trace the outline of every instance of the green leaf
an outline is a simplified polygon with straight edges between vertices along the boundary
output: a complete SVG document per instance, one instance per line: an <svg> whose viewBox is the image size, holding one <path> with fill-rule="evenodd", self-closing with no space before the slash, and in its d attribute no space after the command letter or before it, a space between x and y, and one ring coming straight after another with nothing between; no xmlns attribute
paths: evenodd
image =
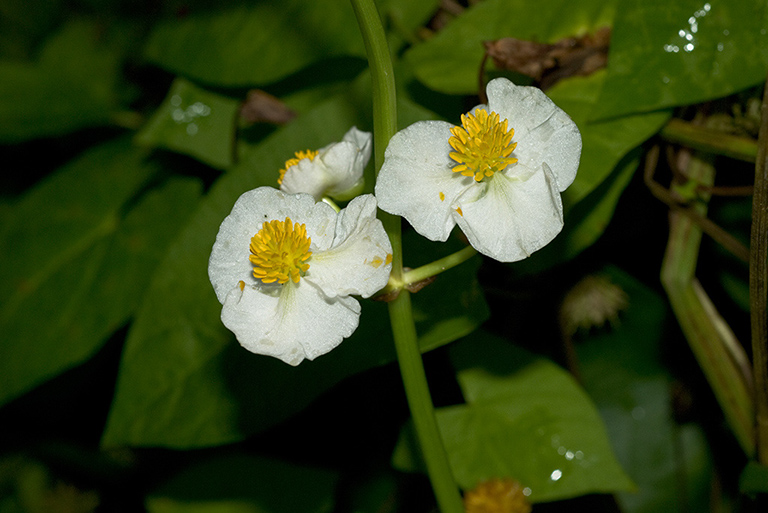
<svg viewBox="0 0 768 513"><path fill-rule="evenodd" d="M576 77L559 83L547 92L548 96L570 115L579 127L582 135L583 147L579 169L574 183L562 194L566 208L577 203L591 192L606 179L627 154L659 131L671 116L671 111L661 111L618 118L599 122L586 120L589 114L598 101L598 95L604 83L606 76L604 72L599 72L587 77Z"/></svg>
<svg viewBox="0 0 768 513"><path fill-rule="evenodd" d="M335 486L339 476L326 470L305 467L281 461L247 456L236 455L217 458L194 465L181 472L147 498L145 506L149 513L293 513L324 513L333 511Z"/></svg>
<svg viewBox="0 0 768 513"><path fill-rule="evenodd" d="M691 104L729 95L764 81L768 67L768 5L762 0L684 0L673 2L662 0L631 0L619 3L609 54L608 75L599 104L593 114L594 118L607 118L634 112L655 110L666 107Z"/></svg>
<svg viewBox="0 0 768 513"><path fill-rule="evenodd" d="M111 333L125 323L138 305L150 275L166 247L200 194L199 183L189 180L173 180L160 189L147 194L134 204L137 195L157 168L145 162L144 153L135 149L124 139L95 148L53 175L23 197L13 209L0 234L0 254L3 260L0 270L0 331L4 334L0 348L0 403L4 403L57 374L85 360L94 353Z"/></svg>
<svg viewBox="0 0 768 513"><path fill-rule="evenodd" d="M60 15L62 0L4 0L0 9L0 58L24 58L28 56L30 50L39 39L54 29L57 19Z"/></svg>
<svg viewBox="0 0 768 513"><path fill-rule="evenodd" d="M261 85L272 83L297 71L318 60L349 55L365 57L364 49L352 8L348 2L339 3L335 0L317 0L310 2L299 0L286 0L279 3L263 1L245 5L230 5L217 9L192 9L188 16L162 20L157 23L147 41L145 55L150 61L175 73L209 84L232 86Z"/></svg>
<svg viewBox="0 0 768 513"><path fill-rule="evenodd" d="M114 52L100 44L98 40L98 26L94 23L82 20L74 20L69 22L47 42L37 61L33 63L5 60L0 62L0 120L0 143L10 143L35 138L61 135L81 128L107 124L116 109L117 101L114 89L119 70L119 59Z"/></svg>
<svg viewBox="0 0 768 513"><path fill-rule="evenodd" d="M768 493L768 466L762 465L754 461L750 461L746 466L742 472L739 481L739 490L743 493L754 495L760 493Z"/></svg>
<svg viewBox="0 0 768 513"><path fill-rule="evenodd" d="M676 425L670 403L672 378L661 364L663 340L668 308L660 296L618 269L608 268L603 272L628 295L629 305L614 327L590 332L577 346L583 385L595 402L605 423L619 462L638 486L637 493L618 493L617 498L622 510L631 513L706 511L710 509L709 502L712 463L703 431L695 424ZM687 504L682 503L681 497L687 497ZM681 458L680 447L684 448Z"/></svg>
<svg viewBox="0 0 768 513"><path fill-rule="evenodd" d="M192 156L212 166L220 169L229 167L234 163L235 133L238 110L240 102L205 90L182 78L178 78L174 82L166 98L147 123L136 136L136 142L142 145L153 147L162 147Z"/></svg>
<svg viewBox="0 0 768 513"><path fill-rule="evenodd" d="M559 500L584 494L634 489L632 483L616 462L599 415L590 400L567 372L550 362L511 345L505 341L480 331L450 348L451 357L459 368L458 377L467 404L437 409L437 419L455 478L463 489L471 489L481 482L496 477L510 477L520 482L532 502ZM406 438L402 437L394 458L397 466L418 460L416 447L404 445Z"/></svg>
<svg viewBox="0 0 768 513"><path fill-rule="evenodd" d="M565 0L546 0L535 2L520 0L485 0L468 9L429 40L414 47L406 53L405 59L410 63L420 81L434 90L451 94L477 94L479 70L485 53L483 42L508 37L546 42L555 42L562 38L593 32L602 27L611 25L615 10L614 1L594 0L581 1L576 3Z"/></svg>
<svg viewBox="0 0 768 513"><path fill-rule="evenodd" d="M251 354L237 344L232 334L220 322L221 307L207 278L208 257L220 224L240 194L261 185L276 185L279 167L298 149L318 148L340 138L352 125L360 121L359 113L368 110L369 91L352 87L342 97L336 97L291 122L255 148L215 184L186 229L182 231L159 268L126 344L115 398L103 440L104 445L155 445L177 447L196 447L234 442L279 422L301 410L323 392L347 376L395 359L385 303L362 300L363 310L357 332L329 354L295 368L269 357ZM474 278L480 258L444 274L431 288L414 295L415 310L419 312L418 329L423 350L445 344L472 330L487 318L487 309ZM450 250L441 245L426 245L425 250L442 257Z"/></svg>

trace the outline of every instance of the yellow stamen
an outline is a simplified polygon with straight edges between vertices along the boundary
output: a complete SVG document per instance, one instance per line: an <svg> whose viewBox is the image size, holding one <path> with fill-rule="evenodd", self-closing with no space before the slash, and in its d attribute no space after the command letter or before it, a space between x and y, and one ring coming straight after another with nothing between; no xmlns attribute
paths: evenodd
<svg viewBox="0 0 768 513"><path fill-rule="evenodd" d="M514 129L508 127L508 119L500 122L498 113L493 112L489 113L483 109L478 109L474 114L470 113L461 116L462 126L456 126L450 129L452 135L449 139L449 143L455 151L449 153L450 158L459 164L451 169L465 176L474 177L475 181L479 182L486 177L490 177L496 172L504 170L508 165L517 162L516 158L510 156L516 147L516 143L511 142L514 135Z"/></svg>
<svg viewBox="0 0 768 513"><path fill-rule="evenodd" d="M304 151L299 151L295 152L295 157L290 159L285 162L284 168L280 169L279 173L278 184L282 184L282 182L286 173L289 168L299 163L300 160L307 158L311 161L318 155L318 151L312 150L306 150Z"/></svg>
<svg viewBox="0 0 768 513"><path fill-rule="evenodd" d="M389 253L386 255L385 264L386 265L391 263L393 259L393 255Z"/></svg>
<svg viewBox="0 0 768 513"><path fill-rule="evenodd" d="M439 192L439 197L441 201L444 201L445 200L445 196L443 192Z"/></svg>
<svg viewBox="0 0 768 513"><path fill-rule="evenodd" d="M461 208L459 207L458 207L455 209L458 214L463 217L463 212Z"/></svg>
<svg viewBox="0 0 768 513"><path fill-rule="evenodd" d="M306 261L313 255L309 250L312 238L307 237L305 224L293 224L289 217L284 221L275 220L264 222L260 231L251 238L249 261L254 265L253 275L265 283L274 283L285 284L290 278L295 284L299 282L300 278L310 267Z"/></svg>
<svg viewBox="0 0 768 513"><path fill-rule="evenodd" d="M502 479L495 478L479 484L476 488L467 491L464 496L464 504L466 513L530 513L532 508L525 495L525 491L519 482L508 478Z"/></svg>

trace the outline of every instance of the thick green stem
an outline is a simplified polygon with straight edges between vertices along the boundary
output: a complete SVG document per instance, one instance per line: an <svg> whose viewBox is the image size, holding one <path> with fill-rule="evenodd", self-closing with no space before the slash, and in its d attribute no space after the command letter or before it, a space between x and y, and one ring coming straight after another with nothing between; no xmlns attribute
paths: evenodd
<svg viewBox="0 0 768 513"><path fill-rule="evenodd" d="M439 508L444 513L463 513L464 509L460 494L452 474L436 420L421 357L408 291L402 290L396 299L388 303L394 339L405 390L417 435ZM386 145L397 130L394 73L384 30L373 0L351 0L366 48L372 80L375 167L377 174L383 163ZM393 247L392 275L394 280L401 282L403 277L402 260L401 221L399 217L382 213L381 218Z"/></svg>
<svg viewBox="0 0 768 513"><path fill-rule="evenodd" d="M698 362L709 382L731 428L747 456L753 454L755 446L753 423L754 413L752 398L751 374L747 359L740 344L726 322L720 315L696 277L696 269L702 232L700 226L689 217L673 209L670 213L670 234L662 266L661 279L676 317ZM714 166L699 156L693 156L687 168L687 176L701 184L712 185L714 178ZM704 216L706 212L706 202L702 202L693 207L699 215ZM655 160L656 153L648 161Z"/></svg>
<svg viewBox="0 0 768 513"><path fill-rule="evenodd" d="M768 291L768 88L767 86L762 106L762 118L759 135L754 187L750 251L750 298L753 370L755 381L755 397L758 461L764 465L768 465L768 322L766 295Z"/></svg>
<svg viewBox="0 0 768 513"><path fill-rule="evenodd" d="M727 134L713 128L694 124L673 118L660 132L660 136L668 141L681 144L692 149L729 157L748 162L755 162L757 154L757 144L753 139Z"/></svg>

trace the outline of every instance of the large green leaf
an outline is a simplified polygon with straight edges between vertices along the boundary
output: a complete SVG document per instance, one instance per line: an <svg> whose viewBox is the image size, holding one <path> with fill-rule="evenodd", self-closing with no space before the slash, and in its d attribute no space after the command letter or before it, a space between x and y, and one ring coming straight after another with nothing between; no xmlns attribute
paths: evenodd
<svg viewBox="0 0 768 513"><path fill-rule="evenodd" d="M593 117L613 117L633 112L654 110L667 107L695 103L728 95L764 81L768 67L768 4L763 0L683 0L672 2L661 0L630 0L620 2L615 21L608 66L608 77Z"/></svg>
<svg viewBox="0 0 768 513"><path fill-rule="evenodd" d="M454 476L462 488L471 489L481 482L496 477L510 477L520 482L532 502L552 501L590 493L629 490L634 487L616 461L600 418L592 402L568 373L547 360L537 357L502 340L479 331L450 349L452 359L459 369L458 377L467 404L437 409L436 415ZM413 438L402 437L394 457L396 466L413 470L418 459L418 448L407 442Z"/></svg>
<svg viewBox="0 0 768 513"><path fill-rule="evenodd" d="M182 78L178 78L173 84L166 98L147 123L136 136L137 143L148 146L156 146L163 147L189 155L217 168L226 168L233 164L235 148L235 131L239 105L238 101L205 90Z"/></svg>
<svg viewBox="0 0 768 513"><path fill-rule="evenodd" d="M353 88L342 97L332 99L284 127L257 147L216 183L187 228L180 234L154 278L141 311L130 332L123 359L115 399L103 440L106 445L124 444L187 447L220 444L235 441L274 424L301 410L322 392L348 375L395 359L385 304L364 300L360 325L355 334L329 354L294 368L272 358L252 354L240 347L220 322L220 308L207 277L207 261L219 225L241 193L260 185L276 185L277 171L296 149L317 148L339 139L351 125L360 121ZM434 285L414 296L415 310L421 314L418 328L424 349L450 342L476 328L488 315L474 276L479 260L444 273ZM436 258L450 251L445 245L422 244ZM370 96L362 94L365 110Z"/></svg>
<svg viewBox="0 0 768 513"><path fill-rule="evenodd" d="M228 6L215 10L195 9L186 17L163 20L156 25L147 42L145 54L149 60L169 70L207 83L234 86L272 83L318 60L343 55L365 55L352 8L348 2L340 3L333 0L304 1L300 0L288 0L278 3L263 1Z"/></svg>
<svg viewBox="0 0 768 513"><path fill-rule="evenodd" d="M0 297L4 298L0 311L0 332L4 333L0 351L0 403L5 402L58 373L84 360L94 353L112 332L126 322L139 303L152 270L159 261L167 244L193 207L201 191L196 181L174 180L134 202L139 191L157 169L145 161L144 152L138 151L125 140L118 140L96 148L65 167L24 196L12 210L0 235Z"/></svg>
<svg viewBox="0 0 768 513"><path fill-rule="evenodd" d="M284 78L316 62L342 56L365 57L365 51L351 3L332 0L285 0L278 3L263 0L244 3L228 2L218 9L192 8L186 16L163 20L156 24L146 44L145 55L150 61L176 73L210 84L236 86L268 84ZM399 31L412 32L430 16L436 1L414 2L406 0L388 0L379 3L379 10ZM393 43L398 38L389 38Z"/></svg>
<svg viewBox="0 0 768 513"><path fill-rule="evenodd" d="M0 142L8 143L35 138L59 135L85 127L106 124L115 111L117 103L115 85L119 70L119 60L117 54L98 42L98 25L84 20L71 20L49 39L36 62L0 61L0 127Z"/></svg>
<svg viewBox="0 0 768 513"><path fill-rule="evenodd" d="M279 461L241 455L221 457L193 465L178 474L147 498L145 506L149 513L324 513L333 511L337 475L331 471L306 467Z"/></svg>

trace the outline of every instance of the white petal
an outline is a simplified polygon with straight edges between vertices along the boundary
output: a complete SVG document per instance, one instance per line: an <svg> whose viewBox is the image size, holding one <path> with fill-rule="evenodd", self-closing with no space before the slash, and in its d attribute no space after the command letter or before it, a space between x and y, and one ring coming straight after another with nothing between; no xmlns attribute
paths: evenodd
<svg viewBox="0 0 768 513"><path fill-rule="evenodd" d="M355 294L368 297L380 290L387 284L391 269L392 247L381 222L376 217L376 200L371 194L356 197L341 211L337 220L335 237L329 250L314 253L309 261L310 267L304 279L319 286L328 297Z"/></svg>
<svg viewBox="0 0 768 513"><path fill-rule="evenodd" d="M359 322L360 304L352 298L326 299L320 291L308 283L289 284L283 286L245 287L242 291L236 286L226 297L221 316L223 324L234 333L242 346L252 352L276 357L291 365L297 365L305 358L311 360L333 349L354 332Z"/></svg>
<svg viewBox="0 0 768 513"><path fill-rule="evenodd" d="M537 171L522 173L530 176L525 180L496 173L488 183L483 182L458 199L457 205L463 215L455 214L456 220L473 247L481 253L503 262L517 261L525 258L551 241L563 229L562 204L555 179L550 170L545 165Z"/></svg>
<svg viewBox="0 0 768 513"><path fill-rule="evenodd" d="M317 157L312 160L308 158L301 159L298 163L288 168L280 185L280 190L290 194L304 193L312 196L318 201L323 195L331 182L331 178L328 174L325 164Z"/></svg>
<svg viewBox="0 0 768 513"><path fill-rule="evenodd" d="M450 171L455 162L448 156L452 149L449 144L451 124L443 121L420 121L395 134L390 141L385 153L385 160L378 176L375 191L380 208L389 213L405 217L420 234L433 241L445 241L456 223L453 218L451 205L461 193L474 183L474 179Z"/></svg>
<svg viewBox="0 0 768 513"><path fill-rule="evenodd" d="M365 167L370 159L372 143L372 133L364 132L352 127L345 135L341 142L333 143L321 148L314 159L303 159L297 164L288 168L282 181L280 189L289 193L305 193L310 194L318 201L326 194L343 201L355 196L361 191L364 182L363 173Z"/></svg>
<svg viewBox="0 0 768 513"><path fill-rule="evenodd" d="M534 87L518 86L506 79L501 78L490 81L487 90L489 101L488 108L499 114L501 120L507 119L510 127L515 129L514 141L518 144L513 154L524 167L537 169L545 162L555 175L559 191L564 191L574 180L578 167L582 145L580 133L576 125L567 114L556 105L539 89Z"/></svg>
<svg viewBox="0 0 768 513"><path fill-rule="evenodd" d="M316 203L310 195L289 195L270 187L261 187L245 193L237 200L231 212L222 223L213 246L209 262L209 276L219 301L223 303L228 294L241 281L248 285L252 285L260 281L252 276L252 265L249 260L251 238L262 228L264 221L283 220L288 216L294 222L306 225L308 234L312 240L312 247L322 249L328 248L332 244L337 214L331 207L323 203Z"/></svg>
<svg viewBox="0 0 768 513"><path fill-rule="evenodd" d="M363 184L363 171L367 162L360 150L354 143L347 141L342 141L331 146L325 154L318 157L325 165L327 179L326 183L325 194L336 197L359 187Z"/></svg>

